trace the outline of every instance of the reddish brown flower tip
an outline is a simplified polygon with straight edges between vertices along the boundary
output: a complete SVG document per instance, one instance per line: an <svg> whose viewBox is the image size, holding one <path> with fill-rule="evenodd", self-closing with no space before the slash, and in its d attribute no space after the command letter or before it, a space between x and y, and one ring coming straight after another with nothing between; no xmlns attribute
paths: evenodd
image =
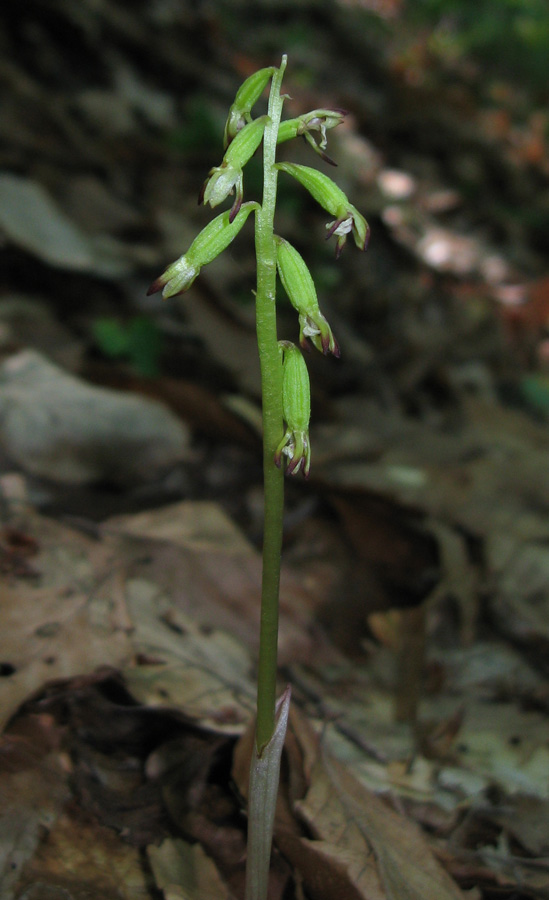
<svg viewBox="0 0 549 900"><path fill-rule="evenodd" d="M295 475L300 471L302 464L302 458L298 459L294 458L289 461L286 468L286 473L291 476Z"/></svg>
<svg viewBox="0 0 549 900"><path fill-rule="evenodd" d="M146 296L150 296L155 294L162 290L166 283L165 279L161 275L151 284L147 291Z"/></svg>
<svg viewBox="0 0 549 900"><path fill-rule="evenodd" d="M319 154L324 161L328 164L333 166L336 167L338 166L337 162L336 162L327 154L323 151L321 150L320 149Z"/></svg>
<svg viewBox="0 0 549 900"><path fill-rule="evenodd" d="M306 143L308 143L321 158L327 163L335 167L339 166L314 140L311 136L309 132L305 132L302 136Z"/></svg>
<svg viewBox="0 0 549 900"><path fill-rule="evenodd" d="M340 358L341 355L339 346L331 330L326 333L321 334L320 339L323 354L327 356L330 352L335 358Z"/></svg>
<svg viewBox="0 0 549 900"><path fill-rule="evenodd" d="M327 230L325 240L327 240L332 237L332 236L343 222L343 218L339 218L332 222L330 226Z"/></svg>
<svg viewBox="0 0 549 900"><path fill-rule="evenodd" d="M233 222L241 208L243 200L242 192L237 192L235 200L229 214L229 225Z"/></svg>

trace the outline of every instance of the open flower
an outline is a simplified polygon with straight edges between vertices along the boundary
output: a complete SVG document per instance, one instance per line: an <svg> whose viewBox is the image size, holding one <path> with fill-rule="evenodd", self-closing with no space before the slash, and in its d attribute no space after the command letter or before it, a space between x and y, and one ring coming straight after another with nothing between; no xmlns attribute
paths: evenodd
<svg viewBox="0 0 549 900"><path fill-rule="evenodd" d="M302 313L299 315L300 335L300 344L303 348L307 348L307 339L309 339L314 346L326 356L329 352L338 359L341 355L338 343L334 336L330 326L328 322L319 310L311 313Z"/></svg>
<svg viewBox="0 0 549 900"><path fill-rule="evenodd" d="M297 250L286 240L276 235L277 255L277 266L282 284L292 304L299 314L300 336L300 343L302 347L307 347L307 338L318 349L325 354L330 352L338 358L340 354L339 347L328 322L321 312L318 303L315 285L307 265Z"/></svg>
<svg viewBox="0 0 549 900"><path fill-rule="evenodd" d="M229 215L230 223L235 218L242 204L243 198L243 176L242 169L222 163L220 167L215 167L210 170L208 178L205 182L199 198L199 202L209 203L212 208L218 205L236 190L236 196Z"/></svg>
<svg viewBox="0 0 549 900"><path fill-rule="evenodd" d="M326 239L328 239L333 235L337 235L336 250L336 259L339 257L347 239L347 235L352 232L355 242L359 249L366 250L368 244L370 232L369 226L364 218L352 204L347 204L346 208L340 208L338 218L326 225L327 231Z"/></svg>
<svg viewBox="0 0 549 900"><path fill-rule="evenodd" d="M311 457L309 434L310 404L310 386L307 368L301 352L291 341L280 341L279 346L282 356L282 384L283 413L287 428L284 435L276 450L274 460L276 465L280 467L283 455L288 458L286 473L293 476L301 471L305 477L309 476Z"/></svg>
<svg viewBox="0 0 549 900"><path fill-rule="evenodd" d="M202 267L212 261L232 242L243 226L251 212L259 208L257 202L247 202L240 207L233 219L230 212L226 211L214 218L197 236L185 254L168 266L164 272L151 285L147 293L149 295L162 291L162 297L166 299L186 292L191 286L198 275Z"/></svg>
<svg viewBox="0 0 549 900"><path fill-rule="evenodd" d="M281 143L298 136L303 136L309 146L327 162L334 166L338 165L325 153L327 145L327 130L332 129L342 123L346 114L346 110L337 109L316 109L293 119L286 120L280 123L277 142ZM316 137L317 132L320 136L317 141Z"/></svg>
<svg viewBox="0 0 549 900"><path fill-rule="evenodd" d="M335 217L335 220L327 224L327 239L335 234L338 239L336 245L336 259L340 255L348 234L352 232L357 247L362 250L366 250L368 243L370 231L368 224L363 216L348 199L343 191L327 176L315 169L301 165L289 163L278 163L277 168L290 174L304 186L318 203L328 212Z"/></svg>
<svg viewBox="0 0 549 900"><path fill-rule="evenodd" d="M301 471L305 478L309 477L311 460L310 445L308 431L298 431L288 428L275 454L275 462L278 467L281 465L282 455L286 455L288 459L286 470L287 475L296 475Z"/></svg>
<svg viewBox="0 0 549 900"><path fill-rule="evenodd" d="M162 290L163 299L167 299L185 292L190 288L198 275L201 267L191 262L184 254L167 267L163 273L151 284L147 292L147 296L157 293Z"/></svg>
<svg viewBox="0 0 549 900"><path fill-rule="evenodd" d="M224 148L225 150L237 135L251 120L251 110L259 98L275 71L271 66L259 70L247 78L238 90L234 101L229 111L224 132Z"/></svg>
<svg viewBox="0 0 549 900"><path fill-rule="evenodd" d="M209 203L212 208L221 203L236 190L235 200L229 214L229 222L232 222L239 212L243 199L243 168L256 151L263 137L266 124L269 120L268 116L263 116L244 126L236 135L229 145L220 166L211 169L199 196L199 203Z"/></svg>

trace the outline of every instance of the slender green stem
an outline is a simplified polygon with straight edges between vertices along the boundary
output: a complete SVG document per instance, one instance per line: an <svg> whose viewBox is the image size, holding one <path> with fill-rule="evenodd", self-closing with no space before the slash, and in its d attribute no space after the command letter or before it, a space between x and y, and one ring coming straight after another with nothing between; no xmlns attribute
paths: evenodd
<svg viewBox="0 0 549 900"><path fill-rule="evenodd" d="M273 74L268 111L270 120L265 129L264 140L264 182L262 206L256 217L257 288L256 301L257 336L260 360L263 406L264 494L265 513L264 519L262 589L257 705L256 743L259 755L272 736L275 722L279 592L284 494L284 473L274 464L274 454L283 434L282 388L282 366L278 347L276 317L276 249L274 239L274 219L277 184L277 171L275 167L277 138L283 102L280 91L287 58L283 56L280 68Z"/></svg>

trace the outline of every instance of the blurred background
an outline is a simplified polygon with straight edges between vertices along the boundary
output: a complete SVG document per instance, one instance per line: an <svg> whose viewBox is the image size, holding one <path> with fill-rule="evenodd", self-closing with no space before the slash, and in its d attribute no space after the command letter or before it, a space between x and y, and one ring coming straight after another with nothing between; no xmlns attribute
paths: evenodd
<svg viewBox="0 0 549 900"><path fill-rule="evenodd" d="M549 497L534 457L545 446L549 402L549 194L547 53L549 48L549 16L543 0L465 3L454 0L332 0L328 2L152 2L31 0L23 5L7 0L1 25L0 324L3 393L0 444L4 469L22 471L32 504L53 512L98 520L111 513L184 498L215 498L257 544L261 537L260 402L254 331L252 225L203 273L187 295L167 302L145 294L149 284L191 241L212 214L196 204L204 176L222 157L221 136L227 110L242 79L288 53L286 116L333 105L349 111L345 123L329 135L329 152L339 166L332 170L301 141L281 146L281 158L318 166L333 175L370 222L372 237L366 256L348 246L336 264L331 242L324 242L324 215L298 186L280 178L276 229L301 249L315 278L321 304L343 349L341 361L309 355L313 392L313 474L310 484L289 484L289 531L319 511L344 520L351 543L377 567L387 568L400 602L416 601L437 581L441 556L424 521L438 515L481 543L498 504L512 503L503 518L521 513L525 496ZM104 395L85 392L94 384L134 393L132 409L100 406ZM261 161L256 157L246 169L245 197L260 197ZM296 339L295 312L280 296L280 334ZM366 505L360 526L352 519L349 497ZM368 519L385 521L386 535L373 540ZM420 525L422 550L410 552L410 533ZM512 490L523 455L531 472ZM395 563L395 530L402 539L402 572Z"/></svg>
<svg viewBox="0 0 549 900"><path fill-rule="evenodd" d="M2 649L6 722L26 697L51 679L118 665L140 702L171 703L207 719L207 728L242 728L251 714L262 521L261 414L253 299L255 264L251 219L227 251L203 271L186 296L166 301L146 290L213 216L196 202L205 177L221 161L223 125L236 91L246 76L287 56L285 116L328 106L347 110L345 122L327 136L334 170L300 140L281 145L279 158L317 167L333 177L371 224L371 241L365 255L348 242L338 262L325 235L326 216L299 185L280 175L276 230L300 250L315 277L320 304L341 346L341 360L307 354L312 386L312 477L287 480L280 660L298 706L314 717L338 756L372 788L385 791L446 847L445 863L464 888L482 883L485 897L546 897L548 788L549 530L549 12L546 0L209 0L3 0L0 33L0 568L12 592ZM208 666L226 653L215 645L223 628L245 641L245 658L216 707L204 713L202 644L212 637ZM93 621L51 630L80 591L100 605ZM201 646L192 702L186 693L185 633ZM113 549L103 524L124 515L123 532L150 544ZM279 291L280 337L297 341L297 315ZM259 155L245 169L245 199L260 198L262 170ZM138 680L155 657L162 688ZM164 684L162 661L176 657L181 669ZM88 635L107 619L115 624L93 644ZM232 861L242 869L243 843Z"/></svg>
<svg viewBox="0 0 549 900"><path fill-rule="evenodd" d="M313 475L310 485L289 485L289 508L300 522L325 503L339 518L347 491L382 505L386 519L417 522L444 508L449 519L479 538L479 522L456 514L456 485L446 483L453 465L469 488L471 510L490 505L461 471L475 457L491 467L493 446L538 425L534 446L544 445L549 406L549 225L547 73L549 17L544 0L457 2L453 0L331 0L327 2L153 2L30 0L24 5L6 0L1 27L0 229L0 329L4 395L0 444L4 468L23 471L33 504L57 513L102 519L111 512L185 497L216 498L256 543L261 538L260 403L253 302L254 264L252 227L247 227L224 255L204 270L188 295L167 302L145 294L149 283L184 250L212 214L196 204L207 171L221 160L224 117L240 82L256 69L288 55L286 116L333 105L349 111L345 124L329 134L329 152L339 166L332 170L301 141L281 146L281 158L317 166L334 177L371 223L372 237L366 256L348 246L336 264L332 242L324 242L324 215L302 189L280 177L276 229L300 248L314 275L322 308L342 346L342 361L309 356L313 393ZM103 410L82 388L82 381L157 399L177 420L150 406ZM429 541L415 576L405 566L413 597L431 587L438 558ZM280 292L280 336L297 338L295 315ZM260 197L261 161L256 157L246 169L246 198ZM494 493L516 475L516 459L506 456L499 477ZM531 493L544 490L536 467ZM379 539L370 555L380 563Z"/></svg>

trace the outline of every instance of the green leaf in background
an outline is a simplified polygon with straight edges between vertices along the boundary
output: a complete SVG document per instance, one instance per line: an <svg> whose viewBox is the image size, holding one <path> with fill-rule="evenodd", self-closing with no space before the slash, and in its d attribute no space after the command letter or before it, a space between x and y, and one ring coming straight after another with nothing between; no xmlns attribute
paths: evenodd
<svg viewBox="0 0 549 900"><path fill-rule="evenodd" d="M105 356L115 359L124 358L128 360L138 374L147 377L156 377L159 373L159 361L162 350L162 340L160 332L156 324L151 318L144 316L135 316L126 323L122 323L113 318L106 318L98 319L93 323L92 331L95 342Z"/></svg>
<svg viewBox="0 0 549 900"><path fill-rule="evenodd" d="M549 376L533 374L524 376L520 381L520 391L523 398L527 405L534 411L545 418L549 418Z"/></svg>
<svg viewBox="0 0 549 900"><path fill-rule="evenodd" d="M471 54L482 60L484 66L507 75L511 72L515 81L522 78L531 81L544 89L547 82L547 57L549 45L549 7L546 0L483 0L468 3L462 0L422 0L409 6L408 17L411 23L425 22L433 28L433 50L439 43L441 51L459 55Z"/></svg>
<svg viewBox="0 0 549 900"><path fill-rule="evenodd" d="M93 336L96 343L100 350L107 356L113 358L118 358L127 355L129 348L129 336L127 330L117 320L109 318L98 319L93 323L92 330Z"/></svg>
<svg viewBox="0 0 549 900"><path fill-rule="evenodd" d="M185 153L211 153L211 147L219 144L219 131L217 118L210 99L199 93L190 98L186 105L184 121L167 138L169 146L178 151Z"/></svg>

